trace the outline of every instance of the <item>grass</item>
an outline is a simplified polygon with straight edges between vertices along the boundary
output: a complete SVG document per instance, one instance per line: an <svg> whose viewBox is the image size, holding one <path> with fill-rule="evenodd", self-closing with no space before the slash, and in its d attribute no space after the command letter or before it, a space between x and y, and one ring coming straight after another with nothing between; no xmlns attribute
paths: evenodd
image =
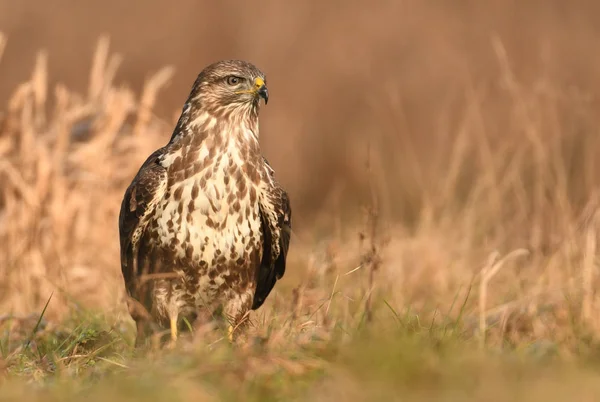
<svg viewBox="0 0 600 402"><path fill-rule="evenodd" d="M301 222L293 236L287 273L261 309L254 313L248 336L231 346L218 331L206 328L181 341L175 350L133 350L134 325L125 309L119 263L116 219L123 191L147 155L165 142L173 125L152 114L161 89L174 73L167 67L149 77L140 95L113 82L121 59L110 54L108 39L101 39L94 57L87 94L78 94L61 85L49 89L47 55L40 53L29 80L17 88L0 121L0 400L311 400L562 401L566 399L597 400L600 390L599 308L597 266L598 119L596 105L584 89L542 75L531 82L521 79L501 38L492 35L490 46L497 58L493 83L465 80L450 111L427 109L426 120L434 120L436 145L419 154L397 98L383 96L369 134L368 153L349 139L347 150L362 167L355 172L355 200L337 187L324 196L325 211L303 211L301 197L291 196L300 216L317 216ZM364 210L354 210L351 201L361 200ZM402 157L388 157L391 150L402 150ZM0 58L6 40L0 36ZM311 152L300 155L311 163Z"/></svg>
<svg viewBox="0 0 600 402"><path fill-rule="evenodd" d="M469 400L561 400L574 393L587 400L600 392L597 380L600 365L598 345L580 339L580 352L568 359L561 355L559 346L551 347L540 342L501 350L494 348L479 349L477 340L468 334L458 322L423 323L418 315L393 313L395 318L352 329L333 327L324 338L315 330L270 328L270 334L255 334L244 344L231 345L221 340L207 341L214 333L196 340L186 339L174 351L154 350L143 355L131 347L131 330L94 314L76 316L58 326L46 328L37 333L30 347L23 347L30 332L25 330L21 339L14 335L15 322L3 324L2 355L2 400L105 400L220 400L345 400Z"/></svg>

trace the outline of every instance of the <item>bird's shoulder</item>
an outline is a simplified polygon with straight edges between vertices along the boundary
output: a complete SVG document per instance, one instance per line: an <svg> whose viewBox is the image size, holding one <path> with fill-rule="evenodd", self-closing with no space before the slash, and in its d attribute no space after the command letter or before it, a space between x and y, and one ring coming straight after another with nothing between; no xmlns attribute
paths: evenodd
<svg viewBox="0 0 600 402"><path fill-rule="evenodd" d="M283 219L285 214L291 215L291 206L289 196L287 192L277 180L275 176L275 172L273 168L264 155L262 158L264 170L263 181L266 182L267 191L271 202L271 206L277 210L274 211L277 215L281 215Z"/></svg>

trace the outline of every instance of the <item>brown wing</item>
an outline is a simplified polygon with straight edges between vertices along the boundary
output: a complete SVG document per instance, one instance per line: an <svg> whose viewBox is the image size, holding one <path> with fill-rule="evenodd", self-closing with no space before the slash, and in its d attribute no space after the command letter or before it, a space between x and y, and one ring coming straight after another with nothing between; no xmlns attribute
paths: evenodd
<svg viewBox="0 0 600 402"><path fill-rule="evenodd" d="M138 259L139 243L158 202L164 195L167 185L167 173L164 167L159 164L158 158L163 152L163 147L148 157L127 189L122 202L119 217L119 226L121 253L121 268L128 294L132 295L138 274Z"/></svg>
<svg viewBox="0 0 600 402"><path fill-rule="evenodd" d="M261 264L257 273L257 286L253 301L252 309L256 310L263 304L273 288L277 280L281 279L285 273L287 252L289 247L291 232L291 207L288 195L272 178L272 170L265 159L271 181L270 185L266 190L267 194L261 198L260 205L263 237L263 254Z"/></svg>

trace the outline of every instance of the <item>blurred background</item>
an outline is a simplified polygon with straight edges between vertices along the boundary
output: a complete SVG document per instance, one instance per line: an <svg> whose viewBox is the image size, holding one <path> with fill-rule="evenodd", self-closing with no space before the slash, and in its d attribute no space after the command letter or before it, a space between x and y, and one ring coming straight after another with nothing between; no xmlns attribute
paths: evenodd
<svg viewBox="0 0 600 402"><path fill-rule="evenodd" d="M4 193L0 201L5 275L0 278L0 301L7 310L26 312L43 305L58 282L85 299L105 285L107 294L119 283L117 217L123 191L147 155L167 142L196 75L208 64L223 58L240 58L253 62L267 74L272 101L261 111L261 139L263 150L292 199L297 234L295 252L303 268L302 250L334 249L354 240L363 223L365 207L376 207L380 230L387 232L388 270L403 298L399 302L456 295L456 284L469 279L489 252L524 247L543 255L525 268L517 267L506 283L519 283L497 292L501 301L529 291L527 279L550 286L579 275L579 268L568 264L572 256L551 262L543 259L581 226L581 219L593 204L598 180L600 67L600 3L593 1L528 0L450 1L269 1L235 2L136 0L73 1L0 0L0 29L6 40L0 66L0 103L3 107L0 152L4 159L0 176Z"/></svg>
<svg viewBox="0 0 600 402"><path fill-rule="evenodd" d="M509 66L516 79L532 85L535 80L591 92L599 87L598 56L592 49L598 37L600 5L593 1L568 3L560 1L533 0L522 2L434 1L326 2L309 1L292 4L263 0L244 5L234 1L212 2L181 0L176 3L136 0L125 2L114 0L80 2L64 0L49 2L27 0L0 2L0 27L9 40L0 68L0 99L5 103L17 86L29 77L38 50L47 50L50 89L59 81L75 91L86 92L96 44L101 34L110 37L110 49L123 57L115 76L115 85L126 85L138 92L152 73L167 65L176 67L172 81L157 96L154 113L171 121L182 105L197 74L205 65L223 58L242 58L254 62L268 74L273 99L262 115L263 148L286 184L292 187L299 213L309 213L321 207L332 190L343 192L344 197L359 198L355 189L366 158L359 151L369 142L394 141L384 154L379 154L377 169L402 175L402 186L387 182L390 191L423 185L416 180L431 180L430 174L436 175L452 136L461 120L469 88L490 103L501 103L490 98L501 97L501 63L491 41L498 39L506 50ZM413 214L418 195L413 194L407 200L403 191L394 206ZM498 118L497 127L485 128L501 136L511 135L507 120Z"/></svg>

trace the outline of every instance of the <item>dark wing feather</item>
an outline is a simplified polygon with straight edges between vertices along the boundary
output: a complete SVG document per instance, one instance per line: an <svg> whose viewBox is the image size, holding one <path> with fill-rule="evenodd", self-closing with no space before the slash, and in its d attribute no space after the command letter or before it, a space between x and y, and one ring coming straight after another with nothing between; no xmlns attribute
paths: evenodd
<svg viewBox="0 0 600 402"><path fill-rule="evenodd" d="M146 227L158 202L164 195L167 185L167 173L165 168L159 164L159 157L163 152L163 147L148 157L127 189L122 202L119 217L119 227L121 254L121 268L127 290L130 295L134 292L137 281L138 271L138 257L139 243Z"/></svg>
<svg viewBox="0 0 600 402"><path fill-rule="evenodd" d="M268 198L271 202L268 203L260 202L260 209L263 237L263 254L261 264L257 273L257 286L253 301L252 309L256 310L263 304L273 288L277 280L281 279L285 273L286 265L286 259L290 241L291 231L291 207L288 194L274 182L274 186L270 188L270 193Z"/></svg>

